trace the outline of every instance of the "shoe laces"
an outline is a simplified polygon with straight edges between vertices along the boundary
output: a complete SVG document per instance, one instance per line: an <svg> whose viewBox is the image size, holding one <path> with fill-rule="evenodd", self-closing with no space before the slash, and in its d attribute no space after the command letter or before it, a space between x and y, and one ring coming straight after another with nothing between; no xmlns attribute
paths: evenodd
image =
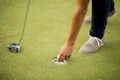
<svg viewBox="0 0 120 80"><path fill-rule="evenodd" d="M97 45L97 46L101 46L100 43L102 43L102 40L98 39L100 38L94 37L89 37L91 38L87 41L91 44L94 44L92 43L96 41Z"/></svg>

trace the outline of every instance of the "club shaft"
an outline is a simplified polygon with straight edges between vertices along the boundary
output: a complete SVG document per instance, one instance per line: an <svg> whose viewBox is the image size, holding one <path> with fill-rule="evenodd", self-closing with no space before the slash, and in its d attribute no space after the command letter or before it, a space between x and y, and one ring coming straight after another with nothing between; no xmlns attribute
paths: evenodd
<svg viewBox="0 0 120 80"><path fill-rule="evenodd" d="M26 9L24 21L23 26L22 33L20 39L19 38L18 44L20 44L22 40L24 35L25 29L26 24L28 15L30 4L30 0L28 0L27 9Z"/></svg>

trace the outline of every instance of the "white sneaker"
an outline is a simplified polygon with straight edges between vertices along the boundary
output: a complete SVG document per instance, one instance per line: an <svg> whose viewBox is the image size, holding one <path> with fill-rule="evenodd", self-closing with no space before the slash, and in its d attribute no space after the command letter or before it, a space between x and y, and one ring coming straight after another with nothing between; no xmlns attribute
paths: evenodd
<svg viewBox="0 0 120 80"><path fill-rule="evenodd" d="M100 49L104 44L104 40L102 39L100 39L96 37L90 37L88 41L85 42L85 44L83 44L79 51L81 53L86 53L87 54L94 53Z"/></svg>

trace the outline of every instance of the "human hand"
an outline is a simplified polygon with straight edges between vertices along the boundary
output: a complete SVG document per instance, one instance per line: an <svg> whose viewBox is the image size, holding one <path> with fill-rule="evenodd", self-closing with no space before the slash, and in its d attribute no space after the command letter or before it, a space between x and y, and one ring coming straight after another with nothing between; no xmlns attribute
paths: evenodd
<svg viewBox="0 0 120 80"><path fill-rule="evenodd" d="M69 44L70 43L65 42L62 47L57 57L59 62L62 61L66 60L70 58L73 52L73 45Z"/></svg>

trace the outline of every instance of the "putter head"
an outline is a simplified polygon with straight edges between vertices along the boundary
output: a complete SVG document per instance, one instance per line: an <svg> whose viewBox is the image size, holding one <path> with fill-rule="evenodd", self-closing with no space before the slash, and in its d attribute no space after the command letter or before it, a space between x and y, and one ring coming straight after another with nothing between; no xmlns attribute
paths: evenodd
<svg viewBox="0 0 120 80"><path fill-rule="evenodd" d="M62 61L58 61L59 55L58 56L53 58L52 61L56 64L66 64L68 62L66 60Z"/></svg>
<svg viewBox="0 0 120 80"><path fill-rule="evenodd" d="M20 45L17 43L12 43L8 45L8 49L12 52L16 53L20 53L21 51Z"/></svg>

